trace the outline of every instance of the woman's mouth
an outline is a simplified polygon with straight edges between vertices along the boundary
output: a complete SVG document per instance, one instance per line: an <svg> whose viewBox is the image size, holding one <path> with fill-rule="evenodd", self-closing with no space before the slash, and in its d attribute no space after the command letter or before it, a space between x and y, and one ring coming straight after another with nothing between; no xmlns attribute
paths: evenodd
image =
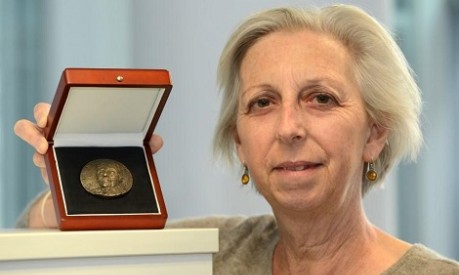
<svg viewBox="0 0 459 275"><path fill-rule="evenodd" d="M278 165L273 169L276 170L295 171L301 171L313 168L316 168L321 165L320 163L316 163L300 161L301 162L284 162Z"/></svg>

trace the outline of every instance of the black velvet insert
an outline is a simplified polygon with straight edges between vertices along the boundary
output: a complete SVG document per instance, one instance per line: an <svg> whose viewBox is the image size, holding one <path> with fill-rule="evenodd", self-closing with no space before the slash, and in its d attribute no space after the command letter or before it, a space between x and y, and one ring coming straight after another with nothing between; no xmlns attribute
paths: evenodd
<svg viewBox="0 0 459 275"><path fill-rule="evenodd" d="M155 196L144 153L143 148L139 147L59 147L55 149L57 162L61 178L61 183L67 208L68 215L89 214L111 214L158 213L158 205ZM133 185L131 189L128 193L116 198L106 198L93 195L86 191L81 184L80 179L80 174L83 167L89 162L96 159L111 159L122 163L128 168L132 175L133 179Z"/></svg>

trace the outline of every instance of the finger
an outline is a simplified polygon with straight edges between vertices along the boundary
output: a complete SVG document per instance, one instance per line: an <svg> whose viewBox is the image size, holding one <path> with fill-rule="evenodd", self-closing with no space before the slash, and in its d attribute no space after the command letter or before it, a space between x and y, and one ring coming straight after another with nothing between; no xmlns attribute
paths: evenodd
<svg viewBox="0 0 459 275"><path fill-rule="evenodd" d="M46 184L49 184L49 180L46 168L41 168L40 171L41 169L41 174L43 179Z"/></svg>
<svg viewBox="0 0 459 275"><path fill-rule="evenodd" d="M47 123L47 119L49 112L50 108L50 104L46 103L39 103L35 105L34 110L34 117L37 124L39 128L45 128Z"/></svg>
<svg viewBox="0 0 459 275"><path fill-rule="evenodd" d="M49 184L49 180L46 168L46 164L43 155L36 153L33 156L33 162L36 166L40 168L40 171L43 179L46 184Z"/></svg>
<svg viewBox="0 0 459 275"><path fill-rule="evenodd" d="M18 136L33 147L38 153L43 154L47 152L48 146L48 142L44 137L40 129L34 124L27 120L23 119L16 122L14 126L14 133Z"/></svg>
<svg viewBox="0 0 459 275"><path fill-rule="evenodd" d="M153 134L153 135L149 142L150 147L153 154L154 154L160 150L160 149L163 145L163 140L160 135Z"/></svg>
<svg viewBox="0 0 459 275"><path fill-rule="evenodd" d="M44 168L46 167L45 160L43 155L36 152L35 154L34 152L33 158L33 162L36 166L40 168Z"/></svg>

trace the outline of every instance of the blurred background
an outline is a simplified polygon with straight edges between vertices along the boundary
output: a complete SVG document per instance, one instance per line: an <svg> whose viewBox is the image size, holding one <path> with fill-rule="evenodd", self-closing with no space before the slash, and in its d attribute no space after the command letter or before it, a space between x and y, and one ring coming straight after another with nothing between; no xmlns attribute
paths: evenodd
<svg viewBox="0 0 459 275"><path fill-rule="evenodd" d="M240 185L241 169L231 169L213 161L211 154L211 142L220 102L215 80L218 57L229 34L244 17L258 10L283 5L308 6L323 6L336 1L297 1L277 0L227 1L203 0L192 1L102 0L0 0L0 228L11 228L22 211L33 198L46 187L32 161L33 150L13 134L13 124L20 118L33 119L33 106L40 101L51 102L62 70L67 67L101 67L164 68L171 71L174 87L155 131L165 139L165 146L154 157L170 219L207 215L232 214L250 215L270 212L269 207L252 187ZM425 145L416 164L399 164L381 187L375 189L364 199L368 217L379 227L409 242L422 243L449 257L459 259L459 199L458 163L459 159L459 26L459 0L355 0L341 2L361 7L374 16L392 31L416 74L424 97L423 126Z"/></svg>

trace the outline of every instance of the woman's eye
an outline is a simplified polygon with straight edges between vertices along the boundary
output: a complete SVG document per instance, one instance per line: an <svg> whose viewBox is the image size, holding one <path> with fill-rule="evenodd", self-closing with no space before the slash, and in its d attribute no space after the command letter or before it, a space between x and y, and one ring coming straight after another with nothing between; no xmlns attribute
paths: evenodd
<svg viewBox="0 0 459 275"><path fill-rule="evenodd" d="M262 108L266 107L270 105L270 100L266 98L263 98L256 100L254 105L256 105L256 107Z"/></svg>
<svg viewBox="0 0 459 275"><path fill-rule="evenodd" d="M264 110L268 110L266 109L271 106L273 103L272 99L271 99L267 97L260 97L262 98L257 98L249 102L247 110L248 114L250 112L256 112Z"/></svg>
<svg viewBox="0 0 459 275"><path fill-rule="evenodd" d="M255 99L249 103L249 110L258 109L262 109L267 107L271 104L271 100L268 98L257 98L259 99Z"/></svg>
<svg viewBox="0 0 459 275"><path fill-rule="evenodd" d="M315 96L314 99L315 102L321 105L328 105L332 104L336 102L333 97L330 96L326 94L319 94Z"/></svg>

